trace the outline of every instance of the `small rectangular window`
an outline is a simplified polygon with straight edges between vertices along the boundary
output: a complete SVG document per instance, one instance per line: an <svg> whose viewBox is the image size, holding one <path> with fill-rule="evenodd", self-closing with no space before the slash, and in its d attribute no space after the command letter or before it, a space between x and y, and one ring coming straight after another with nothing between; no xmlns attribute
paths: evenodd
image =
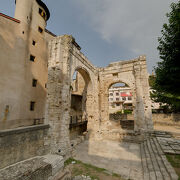
<svg viewBox="0 0 180 180"><path fill-rule="evenodd" d="M125 101L126 99L126 97L122 97L122 100Z"/></svg>
<svg viewBox="0 0 180 180"><path fill-rule="evenodd" d="M47 84L45 82L45 88L47 88Z"/></svg>
<svg viewBox="0 0 180 180"><path fill-rule="evenodd" d="M44 11L40 8L39 9L39 13L45 20L46 16L46 15Z"/></svg>
<svg viewBox="0 0 180 180"><path fill-rule="evenodd" d="M118 77L118 73L113 73L113 76Z"/></svg>
<svg viewBox="0 0 180 180"><path fill-rule="evenodd" d="M32 43L33 47L34 46L36 45L36 41L33 40Z"/></svg>
<svg viewBox="0 0 180 180"><path fill-rule="evenodd" d="M38 31L41 33L43 33L43 29L40 27L38 27Z"/></svg>
<svg viewBox="0 0 180 180"><path fill-rule="evenodd" d="M34 111L35 107L35 102L31 101L30 104L30 111Z"/></svg>
<svg viewBox="0 0 180 180"><path fill-rule="evenodd" d="M37 86L37 81L38 80L34 79L32 81L32 86L35 87Z"/></svg>
<svg viewBox="0 0 180 180"><path fill-rule="evenodd" d="M39 9L39 13L40 15L43 11L40 7Z"/></svg>
<svg viewBox="0 0 180 180"><path fill-rule="evenodd" d="M35 56L31 55L30 56L30 61L34 61L33 62L35 61Z"/></svg>

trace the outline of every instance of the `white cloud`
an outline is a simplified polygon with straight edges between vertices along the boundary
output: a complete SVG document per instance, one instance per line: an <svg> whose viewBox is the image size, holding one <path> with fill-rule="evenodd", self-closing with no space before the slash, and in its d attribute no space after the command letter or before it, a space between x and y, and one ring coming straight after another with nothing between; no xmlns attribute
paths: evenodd
<svg viewBox="0 0 180 180"><path fill-rule="evenodd" d="M173 0L111 0L76 0L76 2L80 8L82 12L82 20L86 22L90 27L100 34L103 39L111 43L117 43L120 47L124 47L129 49L136 56L142 54L146 54L148 58L148 65L152 67L158 59L158 53L156 49L158 45L157 38L158 36L162 36L160 32L163 24L166 20L165 14L171 9L169 7Z"/></svg>

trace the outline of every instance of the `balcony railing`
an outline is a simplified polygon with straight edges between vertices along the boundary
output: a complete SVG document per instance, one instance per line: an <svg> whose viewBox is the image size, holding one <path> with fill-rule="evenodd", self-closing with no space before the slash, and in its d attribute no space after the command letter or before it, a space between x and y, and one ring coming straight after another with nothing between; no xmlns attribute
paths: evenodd
<svg viewBox="0 0 180 180"><path fill-rule="evenodd" d="M87 126L87 121L88 123L87 119L82 119L82 116L71 116L69 127L70 129L74 127L81 126Z"/></svg>

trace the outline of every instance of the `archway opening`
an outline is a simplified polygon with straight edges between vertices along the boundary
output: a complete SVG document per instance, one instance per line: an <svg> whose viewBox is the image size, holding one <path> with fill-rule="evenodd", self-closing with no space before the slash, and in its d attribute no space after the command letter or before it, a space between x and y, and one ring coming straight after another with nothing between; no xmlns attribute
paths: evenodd
<svg viewBox="0 0 180 180"><path fill-rule="evenodd" d="M70 123L69 127L70 131L70 138L71 140L76 138L80 135L87 131L88 115L88 110L87 106L88 102L88 95L90 91L91 85L91 83L89 75L84 69L79 68L74 72L73 77L71 83L71 104L70 119Z"/></svg>
<svg viewBox="0 0 180 180"><path fill-rule="evenodd" d="M109 103L109 119L115 127L113 128L118 128L130 130L134 130L134 125L133 100L133 96L131 88L125 83L123 82L119 82L117 83L111 84L109 88L109 95L108 99Z"/></svg>

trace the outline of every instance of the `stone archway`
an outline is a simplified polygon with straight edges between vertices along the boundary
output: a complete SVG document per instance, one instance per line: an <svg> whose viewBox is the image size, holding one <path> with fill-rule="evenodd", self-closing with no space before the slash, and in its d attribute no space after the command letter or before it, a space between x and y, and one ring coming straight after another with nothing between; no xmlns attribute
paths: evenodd
<svg viewBox="0 0 180 180"><path fill-rule="evenodd" d="M86 85L84 91L86 99L85 108L86 108L88 124L88 129L93 129L97 124L93 123L98 121L99 114L98 107L98 94L97 90L98 88L97 79L97 75L98 71L87 59L80 51L79 47L72 36L65 35L56 38L52 40L49 44L49 51L48 74L48 81L47 85L48 91L48 101L46 121L50 124L50 129L49 133L51 137L50 136L51 152L54 153L58 153L62 155L69 154L67 153L71 151L70 144L69 125L70 121L71 99L71 82L73 74L76 70L83 76Z"/></svg>
<svg viewBox="0 0 180 180"><path fill-rule="evenodd" d="M91 138L102 138L102 132L107 129L109 125L108 112L108 89L111 84L118 82L123 82L129 85L132 90L134 101L134 108L135 130L138 131L144 131L151 130L153 127L151 117L151 102L149 96L149 89L147 69L145 56L141 56L134 60L115 62L104 68L100 68L94 67L84 55L80 52L80 48L72 36L64 35L53 39L49 44L48 78L47 89L48 94L47 103L47 111L46 122L50 124L50 130L49 132L51 148L51 152L64 155L71 151L70 144L69 127L70 117L71 95L71 81L74 71L77 70L83 75L87 85L85 90L87 101L85 106L87 113L88 125L88 129L91 133Z"/></svg>
<svg viewBox="0 0 180 180"><path fill-rule="evenodd" d="M93 85L89 74L85 68L80 67L76 67L74 73L76 77L72 82L71 87L72 85L71 96L71 109L70 113L71 119L70 125L71 123L70 135L71 139L76 138L78 134L79 135L82 135L82 132L86 130L87 130L87 124L89 119L90 122L91 118L91 111L93 100L92 102L93 93L92 95L93 89ZM72 72L74 71L73 69Z"/></svg>
<svg viewBox="0 0 180 180"><path fill-rule="evenodd" d="M144 131L151 130L153 127L151 117L151 102L149 96L148 74L147 73L145 56L140 56L140 57L134 60L119 62L111 63L108 67L104 68L99 72L100 76L100 88L99 92L100 96L100 110L101 128L105 130L106 130L109 125L108 112L108 90L110 85L119 82L123 82L125 83L132 89L134 105L134 110L135 130L138 131Z"/></svg>
<svg viewBox="0 0 180 180"><path fill-rule="evenodd" d="M108 101L108 122L112 125L110 125L109 129L130 130L134 130L134 112L135 108L134 103L135 105L134 98L134 92L132 92L132 87L131 87L127 84L121 81L115 81L115 82L110 84L108 88L108 99L105 100Z"/></svg>

